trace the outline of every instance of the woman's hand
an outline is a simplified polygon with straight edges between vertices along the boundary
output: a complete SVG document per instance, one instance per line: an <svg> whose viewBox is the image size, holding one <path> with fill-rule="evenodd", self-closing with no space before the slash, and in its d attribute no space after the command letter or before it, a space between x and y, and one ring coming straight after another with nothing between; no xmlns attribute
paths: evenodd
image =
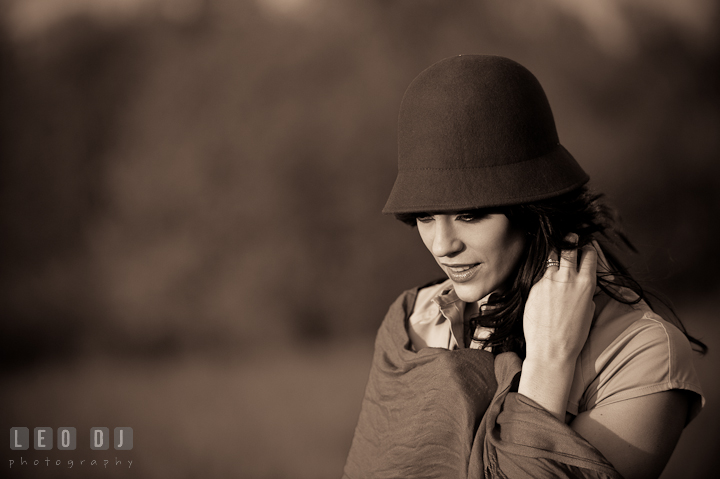
<svg viewBox="0 0 720 479"><path fill-rule="evenodd" d="M576 360L587 339L595 307L592 300L596 284L597 252L590 244L582 248L562 251L559 258L554 252L548 260L548 266L543 278L532 287L525 307L523 325L526 342L526 354L518 392L535 401L561 420L565 421L565 409L572 382ZM572 235L568 240L577 243L577 235Z"/></svg>
<svg viewBox="0 0 720 479"><path fill-rule="evenodd" d="M545 274L532 288L525 306L523 324L526 346L526 357L534 360L575 361L587 339L594 311L595 305L592 300L596 285L597 253L593 246L587 245L580 250L576 249L562 251L558 262L557 253L552 252ZM577 242L577 236L573 234L566 239L572 242Z"/></svg>

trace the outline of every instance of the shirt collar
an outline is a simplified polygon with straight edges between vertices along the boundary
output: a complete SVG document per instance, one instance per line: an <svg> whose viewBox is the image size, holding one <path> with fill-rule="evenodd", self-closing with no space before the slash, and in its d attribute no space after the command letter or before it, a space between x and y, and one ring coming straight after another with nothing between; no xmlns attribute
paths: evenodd
<svg viewBox="0 0 720 479"><path fill-rule="evenodd" d="M445 317L451 320L459 312L466 318L471 318L481 315L480 307L488 302L491 293L476 302L470 303L466 303L459 298L452 286L448 286L441 291L432 301L436 303Z"/></svg>

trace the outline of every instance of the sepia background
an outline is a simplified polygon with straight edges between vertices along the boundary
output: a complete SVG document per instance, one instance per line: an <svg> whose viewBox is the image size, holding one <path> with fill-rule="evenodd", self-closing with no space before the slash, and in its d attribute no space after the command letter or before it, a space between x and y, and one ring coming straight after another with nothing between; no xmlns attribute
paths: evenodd
<svg viewBox="0 0 720 479"><path fill-rule="evenodd" d="M445 57L461 53L499 54L515 59L536 73L552 104L561 140L592 177L591 186L607 195L641 254L628 259L639 279L669 295L690 332L707 342L711 352L695 361L708 398L704 412L687 427L663 478L705 478L720 467L718 368L720 364L719 292L720 182L720 6L713 0L512 0L6 0L0 3L0 356L0 420L4 427L77 427L77 451L24 452L25 459L62 460L63 466L14 467L13 477L340 478L369 370L374 332L397 294L441 275L413 230L380 213L395 177L396 115L405 86L424 68ZM90 452L88 430L97 427L133 427L133 451ZM101 471L65 462L107 458L134 461L130 471L112 465ZM20 454L3 447L3 469Z"/></svg>

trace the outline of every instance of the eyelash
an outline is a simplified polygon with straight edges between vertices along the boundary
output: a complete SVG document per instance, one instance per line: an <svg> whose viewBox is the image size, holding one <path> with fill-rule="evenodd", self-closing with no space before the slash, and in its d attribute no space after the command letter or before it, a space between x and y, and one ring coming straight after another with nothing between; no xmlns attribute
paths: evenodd
<svg viewBox="0 0 720 479"><path fill-rule="evenodd" d="M474 221L482 219L488 215L459 214L455 218L455 219L466 223L470 223ZM433 215L427 215L425 216L420 216L416 218L416 222L427 223L433 220Z"/></svg>

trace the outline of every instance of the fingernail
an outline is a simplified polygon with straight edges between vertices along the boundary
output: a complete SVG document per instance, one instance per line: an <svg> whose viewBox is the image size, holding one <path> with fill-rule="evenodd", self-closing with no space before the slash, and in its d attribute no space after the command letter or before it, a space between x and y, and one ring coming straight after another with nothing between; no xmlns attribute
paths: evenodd
<svg viewBox="0 0 720 479"><path fill-rule="evenodd" d="M579 236L575 233L570 233L566 236L565 240L569 242L577 245L578 244Z"/></svg>

